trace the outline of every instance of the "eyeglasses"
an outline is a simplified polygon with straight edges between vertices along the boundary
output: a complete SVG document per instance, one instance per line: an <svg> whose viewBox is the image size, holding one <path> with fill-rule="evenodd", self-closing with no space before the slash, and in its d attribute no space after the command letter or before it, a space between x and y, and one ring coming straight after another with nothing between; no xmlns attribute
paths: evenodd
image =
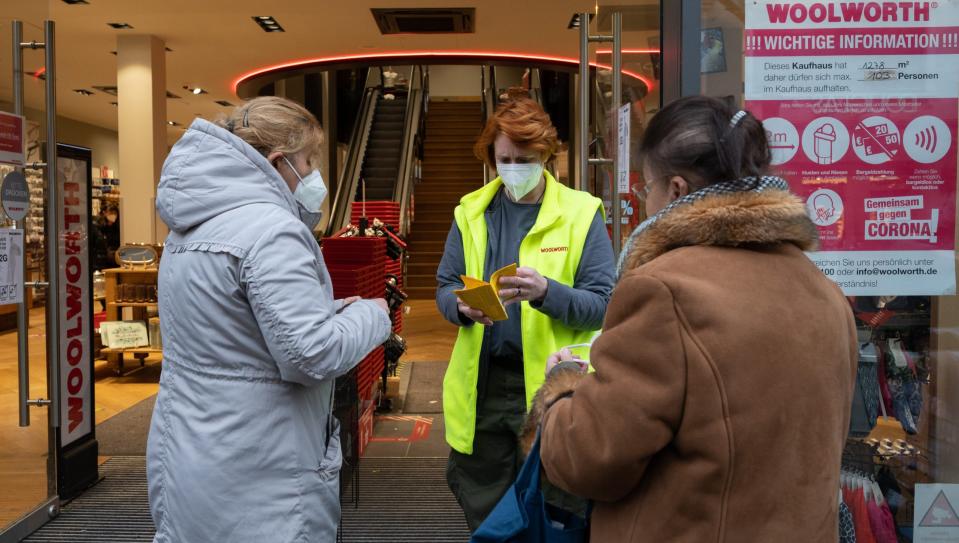
<svg viewBox="0 0 959 543"><path fill-rule="evenodd" d="M634 184L631 187L631 191L636 198L640 201L645 201L648 197L651 192L653 187L653 183L648 181L643 182Z"/></svg>

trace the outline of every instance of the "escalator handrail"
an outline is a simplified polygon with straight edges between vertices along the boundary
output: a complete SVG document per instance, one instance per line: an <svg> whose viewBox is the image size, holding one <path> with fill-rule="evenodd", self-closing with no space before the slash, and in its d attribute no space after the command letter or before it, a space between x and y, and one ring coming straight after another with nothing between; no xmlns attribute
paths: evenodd
<svg viewBox="0 0 959 543"><path fill-rule="evenodd" d="M414 179L416 156L416 142L423 128L422 117L425 109L424 100L428 98L428 91L424 88L427 83L422 67L416 65L411 68L408 99L404 120L404 135L401 148L400 163L398 167L397 180L394 190L394 200L400 203L400 235L405 236L409 230L409 207Z"/></svg>
<svg viewBox="0 0 959 543"><path fill-rule="evenodd" d="M331 211L331 217L327 229L328 236L346 226L350 219L351 207L354 200L361 173L378 98L380 94L380 89L373 87L366 87L362 104L351 134L345 165L337 185L336 195Z"/></svg>

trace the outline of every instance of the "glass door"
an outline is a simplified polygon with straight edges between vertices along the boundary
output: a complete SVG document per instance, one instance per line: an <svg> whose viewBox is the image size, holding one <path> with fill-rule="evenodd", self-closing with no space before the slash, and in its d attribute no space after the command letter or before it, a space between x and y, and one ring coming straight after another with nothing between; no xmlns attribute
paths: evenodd
<svg viewBox="0 0 959 543"><path fill-rule="evenodd" d="M645 210L635 194L642 182L638 164L638 145L649 117L659 110L661 102L661 25L660 2L650 0L622 4L614 2L599 5L590 11L589 26L591 38L587 49L592 75L586 87L587 100L578 102L588 107L588 115L578 115L578 123L587 120L587 157L594 159L586 169L587 173L582 188L601 198L606 206L607 223L611 237L620 236L620 248L632 231L645 217ZM618 16L619 22L620 60L615 60L614 26ZM614 77L614 66L619 63L620 78ZM613 226L618 218L619 228Z"/></svg>
<svg viewBox="0 0 959 543"><path fill-rule="evenodd" d="M41 526L57 513L58 503L55 472L55 434L51 427L49 399L52 395L49 382L46 349L45 289L24 288L23 284L45 280L45 176L42 170L12 166L0 163L0 180L15 171L21 173L26 182L26 191L19 191L29 204L24 219L15 222L5 211L0 214L0 263L20 267L13 260L22 260L23 278L14 280L22 291L22 316L18 316L18 304L0 305L0 458L0 542L18 541ZM0 79L4 83L0 89L0 113L9 114L18 113L19 105L13 87L22 79L22 107L25 160L26 164L46 161L42 154L46 113L46 62L44 48L21 48L18 43L44 42L44 22L48 17L48 3L29 0L6 2L0 22L0 69L4 75ZM9 289L16 274L5 272L3 290ZM13 252L7 244L19 237L23 248ZM2 129L18 121L5 114ZM20 350L25 348L26 356L21 359ZM15 216L23 211L10 210ZM22 62L15 58L19 52Z"/></svg>

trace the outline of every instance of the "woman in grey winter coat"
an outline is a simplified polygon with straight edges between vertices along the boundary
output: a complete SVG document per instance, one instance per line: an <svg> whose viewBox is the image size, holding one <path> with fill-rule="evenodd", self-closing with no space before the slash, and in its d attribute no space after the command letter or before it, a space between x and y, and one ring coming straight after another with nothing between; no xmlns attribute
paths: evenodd
<svg viewBox="0 0 959 543"><path fill-rule="evenodd" d="M148 442L147 459L150 504L158 542L295 542L334 541L340 513L338 492L341 457L337 424L331 412L334 378L347 372L390 334L390 324L384 300L334 300L328 272L313 233L326 190L318 171L313 168L322 137L317 121L305 108L282 98L265 97L252 100L215 125L198 118L171 151L163 169L155 206L170 230L159 273L159 307L164 344L164 367Z"/></svg>

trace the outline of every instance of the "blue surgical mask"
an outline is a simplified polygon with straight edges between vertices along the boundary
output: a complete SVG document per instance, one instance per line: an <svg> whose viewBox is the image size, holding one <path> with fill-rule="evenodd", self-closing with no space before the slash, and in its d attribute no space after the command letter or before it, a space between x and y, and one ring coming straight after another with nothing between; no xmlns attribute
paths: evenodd
<svg viewBox="0 0 959 543"><path fill-rule="evenodd" d="M534 190L539 183L543 175L544 165L538 162L534 163L520 164L507 164L497 162L496 166L497 172L502 180L513 201L518 201Z"/></svg>
<svg viewBox="0 0 959 543"><path fill-rule="evenodd" d="M310 213L318 213L321 211L323 202L326 198L328 191L324 181L319 170L315 169L305 177L302 178L285 155L283 158L300 181L293 194L294 198Z"/></svg>

